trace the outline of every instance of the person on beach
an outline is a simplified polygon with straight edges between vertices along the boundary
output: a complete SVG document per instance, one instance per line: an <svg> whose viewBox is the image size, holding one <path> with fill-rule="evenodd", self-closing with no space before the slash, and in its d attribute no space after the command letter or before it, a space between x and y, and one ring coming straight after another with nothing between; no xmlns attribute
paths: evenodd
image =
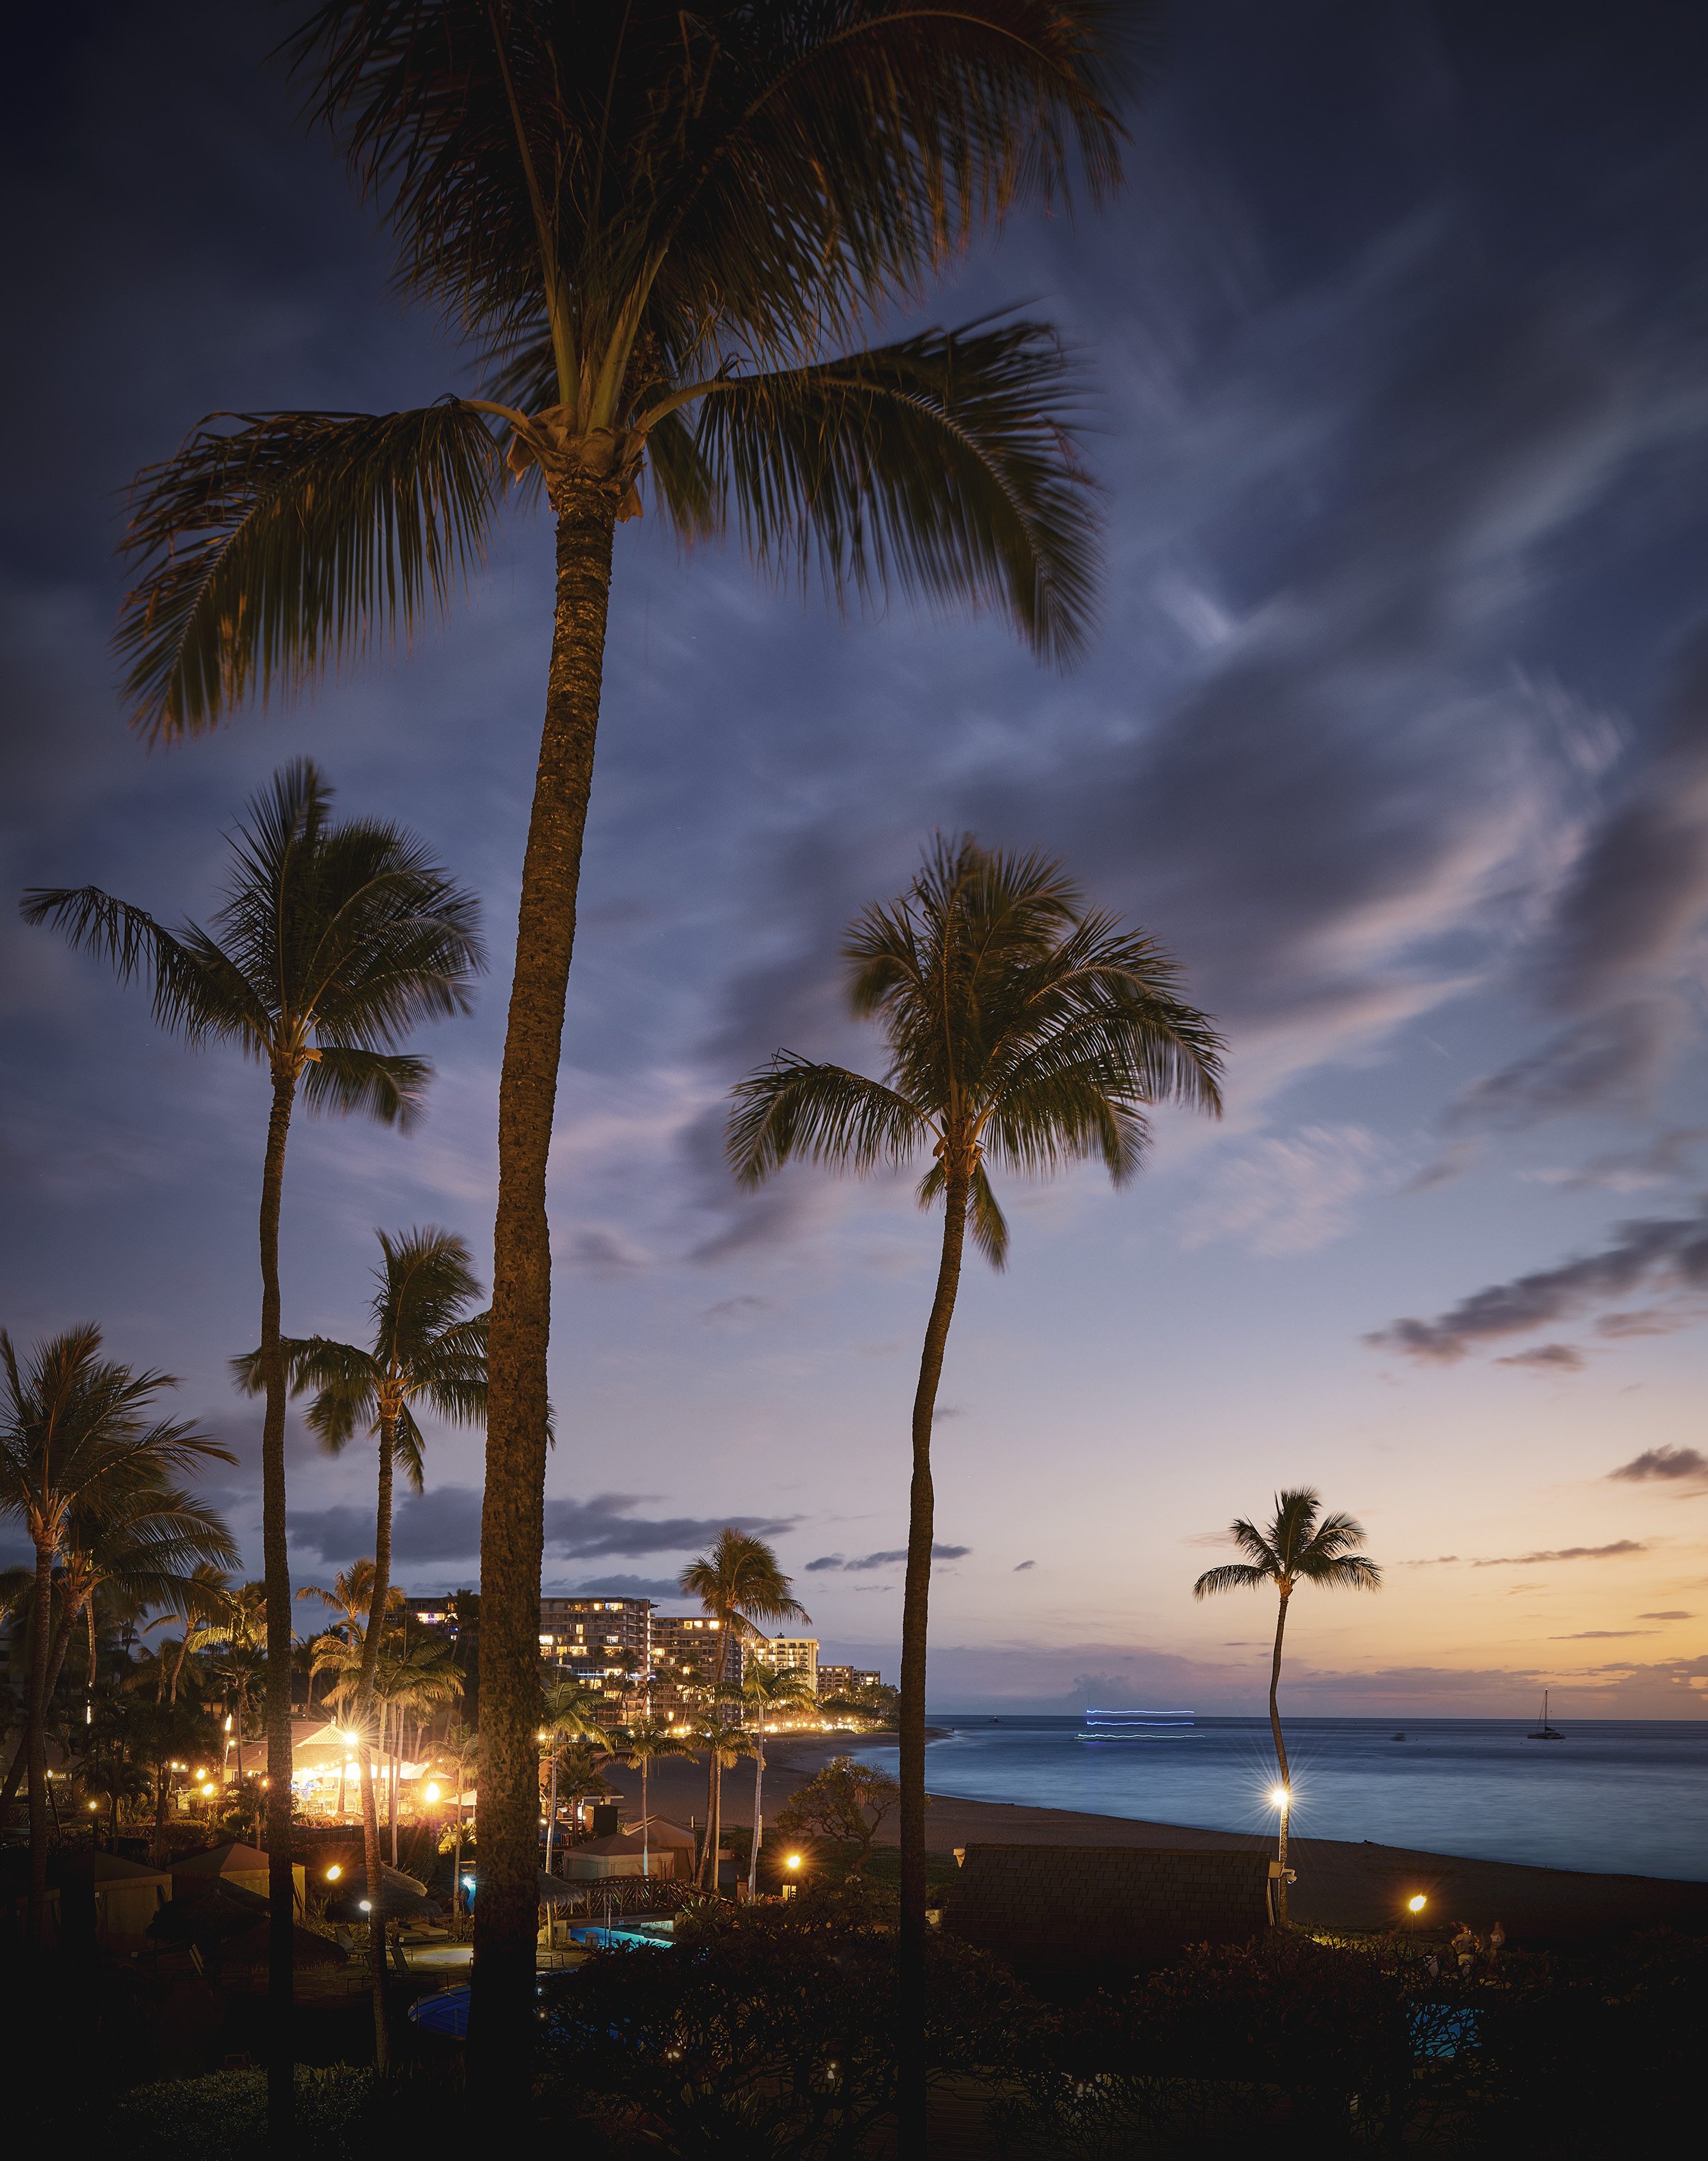
<svg viewBox="0 0 1708 2161"><path fill-rule="evenodd" d="M1451 1948L1456 1955L1461 1976L1469 1976L1481 1948L1480 1940L1461 1919L1458 1925L1458 1930L1451 1940Z"/></svg>
<svg viewBox="0 0 1708 2161"><path fill-rule="evenodd" d="M1488 1957L1492 1964L1497 1959L1507 1940L1506 1933L1501 1922L1497 1919L1491 1930L1487 1945Z"/></svg>

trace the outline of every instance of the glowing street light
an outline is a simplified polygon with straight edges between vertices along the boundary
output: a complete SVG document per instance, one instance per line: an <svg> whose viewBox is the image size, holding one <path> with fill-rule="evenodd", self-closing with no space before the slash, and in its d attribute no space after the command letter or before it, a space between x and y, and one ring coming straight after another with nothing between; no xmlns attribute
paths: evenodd
<svg viewBox="0 0 1708 2161"><path fill-rule="evenodd" d="M436 1783L430 1782L424 1789L424 1798L428 1805L435 1804L440 1799L440 1789Z"/></svg>
<svg viewBox="0 0 1708 2161"><path fill-rule="evenodd" d="M1424 1894L1419 1893L1413 1896L1408 1902L1408 1909L1412 1914L1415 1915L1422 1912L1427 1903L1427 1899Z"/></svg>
<svg viewBox="0 0 1708 2161"><path fill-rule="evenodd" d="M799 1853L793 1853L787 1856L786 1865L791 1871L799 1870L802 1864L802 1856Z"/></svg>
<svg viewBox="0 0 1708 2161"><path fill-rule="evenodd" d="M325 1879L330 1882L336 1882L342 1875L341 1865L335 1863L328 1867L325 1872Z"/></svg>
<svg viewBox="0 0 1708 2161"><path fill-rule="evenodd" d="M1276 1886L1276 1917L1284 1924L1287 1921L1288 1839L1291 1801L1290 1789L1284 1783L1278 1783L1270 1789L1267 1797L1269 1804L1278 1810L1278 1872Z"/></svg>

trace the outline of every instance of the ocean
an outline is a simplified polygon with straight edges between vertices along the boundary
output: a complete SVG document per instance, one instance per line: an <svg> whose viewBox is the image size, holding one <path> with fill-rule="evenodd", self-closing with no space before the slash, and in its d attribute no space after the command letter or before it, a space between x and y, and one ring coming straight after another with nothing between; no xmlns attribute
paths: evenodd
<svg viewBox="0 0 1708 2161"><path fill-rule="evenodd" d="M1708 1880L1708 1721L1577 1721L1555 1716L1560 1743L1526 1740L1534 1721L1289 1719L1284 1727L1292 1771L1294 1835L1388 1844L1466 1856L1590 1871ZM1266 1718L1201 1718L1181 1737L1092 1747L1076 1739L1085 1723L1078 1717L932 1714L933 1726L950 1730L927 1750L928 1787L939 1794L1237 1831L1270 1830L1276 1817L1264 1798L1275 1777L1273 1746ZM857 1751L894 1769L893 1747Z"/></svg>

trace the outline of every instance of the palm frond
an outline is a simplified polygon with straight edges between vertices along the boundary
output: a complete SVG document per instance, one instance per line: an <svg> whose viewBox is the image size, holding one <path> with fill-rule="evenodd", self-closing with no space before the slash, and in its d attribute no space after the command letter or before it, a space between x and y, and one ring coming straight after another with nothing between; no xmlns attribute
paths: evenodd
<svg viewBox="0 0 1708 2161"><path fill-rule="evenodd" d="M406 1054L388 1054L334 1046L322 1046L317 1060L306 1067L301 1085L304 1101L310 1110L346 1115L361 1112L408 1132L420 1112L434 1070L430 1061Z"/></svg>
<svg viewBox="0 0 1708 2161"><path fill-rule="evenodd" d="M725 1143L726 1159L742 1185L754 1187L790 1160L800 1159L864 1170L882 1161L902 1161L931 1131L920 1112L895 1091L840 1066L813 1064L788 1053L778 1053L768 1068L741 1082L731 1091L737 1107L731 1112Z"/></svg>
<svg viewBox="0 0 1708 2161"><path fill-rule="evenodd" d="M1234 1591L1261 1588L1271 1580L1270 1572L1261 1565L1235 1563L1224 1565L1200 1575L1194 1586L1195 1600Z"/></svg>
<svg viewBox="0 0 1708 2161"><path fill-rule="evenodd" d="M264 1041L266 1015L243 979L206 937L193 925L175 934L144 911L91 886L76 888L31 888L23 895L20 911L29 924L50 924L62 931L72 946L107 961L122 983L145 971L151 979L154 1017L159 1026L192 1042L237 1039L253 1051L258 1041Z"/></svg>
<svg viewBox="0 0 1708 2161"><path fill-rule="evenodd" d="M305 412L210 416L174 457L142 471L134 485L126 550L143 566L140 583L127 596L117 637L136 726L152 740L206 731L247 700L292 690L388 633L411 636L424 617L443 613L459 583L483 554L501 478L494 438L480 414L455 398L424 409L378 415Z"/></svg>
<svg viewBox="0 0 1708 2161"><path fill-rule="evenodd" d="M1093 602L1097 544L1093 497L1070 437L1077 380L1053 332L1033 321L938 331L815 365L721 380L705 395L696 420L692 488L682 504L684 531L705 530L707 498L729 502L749 551L762 569L817 577L837 604L897 591L939 607L965 603L1002 612L1044 658L1068 659L1082 645ZM673 465L657 475L662 492L680 469Z"/></svg>

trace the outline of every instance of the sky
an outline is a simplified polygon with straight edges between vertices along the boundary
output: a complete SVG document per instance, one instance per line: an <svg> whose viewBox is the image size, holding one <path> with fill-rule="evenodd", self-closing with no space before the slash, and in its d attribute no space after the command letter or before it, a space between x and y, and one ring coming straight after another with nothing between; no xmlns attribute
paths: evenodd
<svg viewBox="0 0 1708 2161"><path fill-rule="evenodd" d="M1708 836L1708 180L1699 118L1708 19L1676 5L1205 0L1177 9L1131 114L1125 190L1107 211L1017 220L933 295L929 322L1020 305L1060 325L1086 371L1081 446L1100 487L1107 547L1098 629L1071 674L1040 669L1000 625L891 609L846 617L756 581L735 547L683 557L654 518L622 528L551 1178L555 1303L545 1586L659 1596L725 1521L771 1537L831 1656L896 1669L910 1401L937 1241L903 1175L851 1183L802 1169L740 1195L718 1153L728 1087L779 1047L879 1070L880 1045L846 1013L836 946L854 912L901 892L935 831L1058 854L1090 896L1169 946L1231 1044L1226 1116L1161 1113L1145 1174L1118 1193L1095 1170L1008 1188L1010 1266L968 1269L940 1394L930 1698L942 1710L1134 1703L1254 1711L1267 1684L1269 1599L1192 1600L1233 1518L1304 1482L1365 1525L1380 1591L1300 1596L1289 1624L1287 1702L1319 1714L1530 1716L1692 1717L1708 1710L1708 1091L1703 1087ZM393 409L473 385L466 354L389 291L387 248L266 57L289 11L190 0L166 12L99 5L39 22L6 91L3 786L4 887L96 883L172 920L211 914L243 801L290 757L320 760L347 813L399 818L482 898L493 962L472 1018L422 1032L437 1078L414 1133L303 1118L292 1138L284 1233L287 1329L357 1332L380 1227L443 1224L490 1267L496 1086L515 898L549 636L549 534L518 514L449 622L211 738L152 753L127 732L111 653L126 482L213 410ZM227 1439L241 1463L211 1484L259 1572L258 1414L225 1378L258 1332L262 1074L157 1034L143 994L0 909L0 1321L20 1343L92 1318L113 1355L180 1377L172 1407ZM480 1437L431 1431L426 1492L398 1510L398 1579L423 1593L476 1581ZM292 1419L292 1570L319 1583L372 1545L372 1461L323 1456Z"/></svg>

